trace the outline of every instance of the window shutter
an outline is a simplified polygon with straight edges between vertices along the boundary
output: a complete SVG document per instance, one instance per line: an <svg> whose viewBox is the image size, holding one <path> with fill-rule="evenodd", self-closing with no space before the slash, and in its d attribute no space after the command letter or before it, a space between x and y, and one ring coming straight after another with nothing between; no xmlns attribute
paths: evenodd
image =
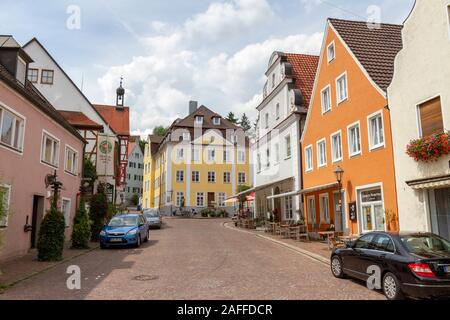
<svg viewBox="0 0 450 320"><path fill-rule="evenodd" d="M423 137L431 135L435 133L441 133L444 131L442 115L441 104L440 97L427 101L419 106L421 127Z"/></svg>

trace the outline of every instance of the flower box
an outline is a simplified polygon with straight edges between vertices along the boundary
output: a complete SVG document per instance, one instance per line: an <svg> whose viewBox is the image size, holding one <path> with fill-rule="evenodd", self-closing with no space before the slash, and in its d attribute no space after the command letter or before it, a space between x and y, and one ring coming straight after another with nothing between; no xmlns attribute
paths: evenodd
<svg viewBox="0 0 450 320"><path fill-rule="evenodd" d="M450 135L447 133L442 133L436 134L419 139L411 141L407 148L407 154L411 157L418 162L427 162L436 161L443 156L450 154Z"/></svg>

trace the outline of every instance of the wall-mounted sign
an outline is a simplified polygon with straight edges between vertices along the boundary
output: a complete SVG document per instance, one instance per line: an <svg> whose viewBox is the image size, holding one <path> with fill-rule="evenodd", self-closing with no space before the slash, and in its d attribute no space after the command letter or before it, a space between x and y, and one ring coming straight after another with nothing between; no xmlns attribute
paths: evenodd
<svg viewBox="0 0 450 320"><path fill-rule="evenodd" d="M356 202L352 202L350 203L349 204L349 212L350 220L352 221L356 221L357 219L357 204Z"/></svg>
<svg viewBox="0 0 450 320"><path fill-rule="evenodd" d="M365 203L370 202L377 202L382 201L382 194L381 189L373 189L375 190L362 191L361 194L361 201Z"/></svg>
<svg viewBox="0 0 450 320"><path fill-rule="evenodd" d="M97 172L98 176L110 176L114 177L114 153L115 137L104 134L98 134L97 161Z"/></svg>

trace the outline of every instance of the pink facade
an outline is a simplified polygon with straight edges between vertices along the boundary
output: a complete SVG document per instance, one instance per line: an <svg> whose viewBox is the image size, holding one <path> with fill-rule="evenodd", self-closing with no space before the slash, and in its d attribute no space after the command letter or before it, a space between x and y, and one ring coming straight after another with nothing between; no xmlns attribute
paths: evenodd
<svg viewBox="0 0 450 320"><path fill-rule="evenodd" d="M0 261L26 254L32 245L32 236L33 232L24 230L25 224L34 225L35 230L46 211L49 207L48 193L51 189L46 189L44 182L45 176L57 170L58 180L63 183L63 189L60 196L65 200L65 206L70 208L65 212L70 212L69 223L66 232L66 241L70 240L74 214L76 209L78 193L81 181L81 176L84 142L78 137L37 107L28 99L22 96L7 84L0 80L0 107L8 109L24 118L24 129L23 152L17 152L0 144L0 185L10 188L10 196L7 226L0 228ZM44 131L48 133L59 140L59 162L57 168L41 162L41 151ZM76 168L73 175L65 170L66 156L66 145L76 152ZM35 239L37 239L37 232L35 231Z"/></svg>

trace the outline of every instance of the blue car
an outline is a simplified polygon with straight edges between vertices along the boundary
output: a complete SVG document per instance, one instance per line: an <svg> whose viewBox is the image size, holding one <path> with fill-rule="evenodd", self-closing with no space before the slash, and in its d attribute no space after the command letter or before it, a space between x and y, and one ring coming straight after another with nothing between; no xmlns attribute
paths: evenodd
<svg viewBox="0 0 450 320"><path fill-rule="evenodd" d="M100 247L103 249L110 247L123 246L131 246L140 247L141 243L149 241L149 225L143 215L139 214L121 214L113 217L109 223L105 225L100 233Z"/></svg>

